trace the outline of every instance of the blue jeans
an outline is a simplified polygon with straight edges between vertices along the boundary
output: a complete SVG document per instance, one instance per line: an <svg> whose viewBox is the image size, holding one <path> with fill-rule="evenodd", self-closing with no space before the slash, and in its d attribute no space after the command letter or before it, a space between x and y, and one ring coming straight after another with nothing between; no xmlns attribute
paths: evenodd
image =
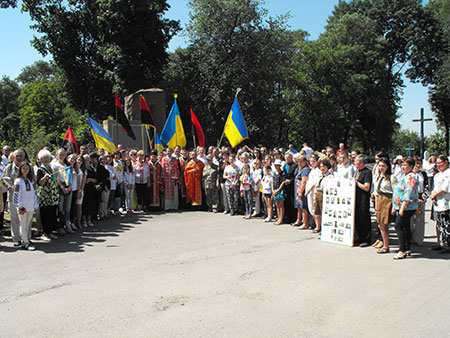
<svg viewBox="0 0 450 338"><path fill-rule="evenodd" d="M70 221L70 214L72 199L72 190L71 192L65 195L62 193L60 193L59 206L59 211L61 215L63 215L62 219L66 222Z"/></svg>
<svg viewBox="0 0 450 338"><path fill-rule="evenodd" d="M244 190L243 192L243 196L245 205L246 212L245 210L245 215L251 215L252 213L252 194L251 190Z"/></svg>
<svg viewBox="0 0 450 338"><path fill-rule="evenodd" d="M125 186L124 190L125 194L125 205L127 209L133 209L132 201L133 199L134 188L130 190Z"/></svg>

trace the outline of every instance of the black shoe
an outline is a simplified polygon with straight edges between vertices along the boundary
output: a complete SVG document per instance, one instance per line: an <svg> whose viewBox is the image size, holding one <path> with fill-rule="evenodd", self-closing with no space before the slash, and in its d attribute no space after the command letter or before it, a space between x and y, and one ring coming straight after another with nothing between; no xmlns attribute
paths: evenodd
<svg viewBox="0 0 450 338"><path fill-rule="evenodd" d="M438 254L446 254L450 253L450 250L448 248L442 247L441 250L438 251Z"/></svg>
<svg viewBox="0 0 450 338"><path fill-rule="evenodd" d="M359 244L359 247L363 248L371 246L370 245L370 244L366 242L361 242L363 243Z"/></svg>
<svg viewBox="0 0 450 338"><path fill-rule="evenodd" d="M22 245L21 241L17 242L14 242L14 247L18 247Z"/></svg>

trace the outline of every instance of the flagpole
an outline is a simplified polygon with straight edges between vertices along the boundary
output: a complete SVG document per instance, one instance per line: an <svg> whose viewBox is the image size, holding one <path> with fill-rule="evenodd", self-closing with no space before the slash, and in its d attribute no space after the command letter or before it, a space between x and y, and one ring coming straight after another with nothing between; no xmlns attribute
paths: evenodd
<svg viewBox="0 0 450 338"><path fill-rule="evenodd" d="M151 137L150 146L151 150L156 149L155 140L156 127L151 129L153 130L153 136Z"/></svg>
<svg viewBox="0 0 450 338"><path fill-rule="evenodd" d="M116 139L117 144L119 144L119 140L118 125L118 108L116 104L115 103L115 107L116 123L116 135L117 141ZM116 90L116 96L118 99L118 93Z"/></svg>
<svg viewBox="0 0 450 338"><path fill-rule="evenodd" d="M224 129L219 142L217 146L217 148L219 148L223 138L225 131L225 127ZM235 98L237 98L239 93L242 89L241 88L237 88L235 95ZM228 117L227 120L228 122Z"/></svg>
<svg viewBox="0 0 450 338"><path fill-rule="evenodd" d="M148 129L145 125L145 128L149 144L150 150L152 150L152 147L150 138Z"/></svg>
<svg viewBox="0 0 450 338"><path fill-rule="evenodd" d="M224 130L222 134L219 142L217 146L217 148L219 148L223 138L225 130L225 127ZM227 119L228 121L228 118Z"/></svg>

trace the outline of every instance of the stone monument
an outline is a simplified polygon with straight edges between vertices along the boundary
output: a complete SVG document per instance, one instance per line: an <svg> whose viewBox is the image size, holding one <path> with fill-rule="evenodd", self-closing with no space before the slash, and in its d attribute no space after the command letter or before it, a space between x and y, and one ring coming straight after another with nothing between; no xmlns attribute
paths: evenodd
<svg viewBox="0 0 450 338"><path fill-rule="evenodd" d="M142 89L126 97L124 107L125 113L136 136L136 141L129 137L116 120L103 120L103 126L113 138L115 144L122 144L125 149L143 149L147 154L150 149L146 129L141 123L140 101L139 96L142 95L145 99L152 113L157 129L158 135L160 135L163 129L166 119L166 98L164 90L156 88L150 89ZM150 136L152 137L152 131L150 131Z"/></svg>

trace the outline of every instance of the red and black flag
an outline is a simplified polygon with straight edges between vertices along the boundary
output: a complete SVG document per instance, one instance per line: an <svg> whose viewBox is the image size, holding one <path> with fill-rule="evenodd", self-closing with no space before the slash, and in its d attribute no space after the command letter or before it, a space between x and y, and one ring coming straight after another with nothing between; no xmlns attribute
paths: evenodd
<svg viewBox="0 0 450 338"><path fill-rule="evenodd" d="M115 101L115 105L117 121L122 127L122 129L126 132L128 136L134 140L136 140L136 137L127 118L124 113L122 105L121 105L118 97L118 93L116 91Z"/></svg>
<svg viewBox="0 0 450 338"><path fill-rule="evenodd" d="M192 108L190 109L191 115L191 120L193 124L195 127L199 144L201 147L205 147L205 137L201 126Z"/></svg>
<svg viewBox="0 0 450 338"><path fill-rule="evenodd" d="M155 129L156 129L156 127L153 116L149 107L147 103L142 95L140 95L140 103L141 119L141 123L146 126L147 129L151 127Z"/></svg>
<svg viewBox="0 0 450 338"><path fill-rule="evenodd" d="M74 135L72 130L70 126L69 126L66 133L64 138L62 147L66 150L66 155L75 153L78 154L79 152L78 146Z"/></svg>

